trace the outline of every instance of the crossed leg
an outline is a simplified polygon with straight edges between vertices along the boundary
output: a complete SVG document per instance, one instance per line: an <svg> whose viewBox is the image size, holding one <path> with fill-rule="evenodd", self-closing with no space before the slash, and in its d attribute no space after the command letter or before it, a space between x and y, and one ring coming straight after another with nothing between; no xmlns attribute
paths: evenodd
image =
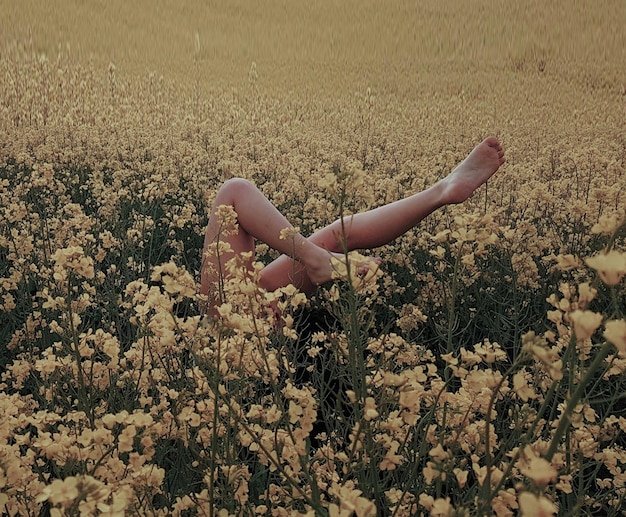
<svg viewBox="0 0 626 517"><path fill-rule="evenodd" d="M307 238L296 232L288 221L252 183L240 178L228 180L219 190L213 205L205 237L201 281L201 293L208 296L217 284L220 275L226 275L223 265L236 254L254 251L255 239L259 239L283 254L261 271L261 287L271 291L292 284L306 294L311 294L320 285L332 280L333 269L331 256L342 257L344 250L371 249L391 242L412 228L428 215L444 205L461 203L490 178L505 161L503 148L495 137L489 137L482 142L445 178L426 190L386 205L337 220ZM236 212L239 229L236 234L222 236L216 212L220 205L231 206ZM230 244L232 251L218 258L207 253L208 248L217 238ZM281 230L292 229L289 239L281 239Z"/></svg>

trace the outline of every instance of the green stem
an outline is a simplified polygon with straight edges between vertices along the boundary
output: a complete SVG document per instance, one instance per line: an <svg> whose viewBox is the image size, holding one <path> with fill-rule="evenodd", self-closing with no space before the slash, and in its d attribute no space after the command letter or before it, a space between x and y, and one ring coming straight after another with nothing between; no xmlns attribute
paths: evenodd
<svg viewBox="0 0 626 517"><path fill-rule="evenodd" d="M502 376L500 381L495 388L492 393L486 413L485 418L485 458L486 474L481 491L485 496L481 498L484 502L481 505L481 509L489 503L492 498L491 483L491 476L493 467L493 463L490 448L490 429L491 415L497 396L501 389L504 383L518 366L517 364L513 364Z"/></svg>
<svg viewBox="0 0 626 517"><path fill-rule="evenodd" d="M209 377L212 382L207 383L210 385L214 395L214 405L212 418L211 449L209 464L209 475L208 488L213 494L215 482L215 471L216 467L219 462L218 455L218 442L219 436L218 432L219 406L218 401L220 380L221 346L221 333L217 339L216 361L215 359L216 369L214 373ZM215 513L214 502L214 498L211 497L209 503L209 516L213 517Z"/></svg>
<svg viewBox="0 0 626 517"><path fill-rule="evenodd" d="M562 415L558 426L553 437L545 457L549 461L551 461L559 446L559 442L571 424L571 415L581 399L587 386L591 381L596 372L601 366L603 362L613 348L612 344L605 343L600 349L588 369L585 375L570 398Z"/></svg>
<svg viewBox="0 0 626 517"><path fill-rule="evenodd" d="M510 458L500 480L491 492L497 494L509 478L509 476L517 462L523 450L523 447L516 447L515 453ZM550 389L549 395L536 417L526 435L529 439L525 440L518 440L521 444L531 443L531 439L538 424L539 423L544 412L551 394L553 394L556 388L557 383L554 381ZM481 508L486 504L483 501ZM480 512L478 512L479 516Z"/></svg>
<svg viewBox="0 0 626 517"><path fill-rule="evenodd" d="M78 396L79 406L85 413L89 419L91 429L94 429L94 420L92 408L89 399L86 384L83 374L81 357L80 352L80 343L78 337L77 330L74 325L72 306L72 274L68 279L68 289L66 302L67 304L67 314L71 336L71 341L73 346L72 350L77 369L78 391Z"/></svg>
<svg viewBox="0 0 626 517"><path fill-rule="evenodd" d="M446 345L446 353L450 354L453 350L453 342L454 322L456 317L455 310L458 282L458 274L461 262L462 254L461 255L462 245L455 259L454 269L450 289L450 298L448 304L448 319Z"/></svg>

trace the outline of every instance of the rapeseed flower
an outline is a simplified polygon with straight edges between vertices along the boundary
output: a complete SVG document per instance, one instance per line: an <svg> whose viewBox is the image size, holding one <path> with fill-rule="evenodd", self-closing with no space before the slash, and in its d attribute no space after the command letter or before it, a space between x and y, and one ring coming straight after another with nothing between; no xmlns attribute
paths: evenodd
<svg viewBox="0 0 626 517"><path fill-rule="evenodd" d="M590 339L591 337L599 327L601 325L603 317L602 315L588 310L577 310L569 313L569 318L572 322L574 326L574 331L577 339L582 340Z"/></svg>
<svg viewBox="0 0 626 517"><path fill-rule="evenodd" d="M618 285L626 273L626 254L613 249L609 252L596 255L585 260L588 266L597 271L598 274L603 282L608 285Z"/></svg>
<svg viewBox="0 0 626 517"><path fill-rule="evenodd" d="M605 330L603 334L606 340L613 344L619 353L626 353L626 320L623 319L619 320L610 320L605 323Z"/></svg>
<svg viewBox="0 0 626 517"><path fill-rule="evenodd" d="M553 517L557 512L557 506L549 499L542 495L538 495L528 492L522 492L519 497L519 507L522 516L535 517Z"/></svg>

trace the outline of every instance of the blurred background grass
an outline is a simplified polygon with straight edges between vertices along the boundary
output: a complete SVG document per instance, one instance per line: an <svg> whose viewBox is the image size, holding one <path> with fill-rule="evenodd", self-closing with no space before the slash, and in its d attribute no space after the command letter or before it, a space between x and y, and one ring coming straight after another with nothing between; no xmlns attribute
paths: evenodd
<svg viewBox="0 0 626 517"><path fill-rule="evenodd" d="M370 87L377 92L412 97L434 92L454 92L472 85L479 90L493 90L495 83L508 81L511 72L542 72L583 86L592 81L601 87L626 88L623 69L626 62L626 3L622 0L557 0L551 1L463 0L381 1L369 0L318 0L311 2L295 2L287 0L179 1L70 0L51 2L46 0L0 1L0 48L13 40L22 41L31 33L37 49L49 55L68 46L74 58L105 66L112 61L121 72L143 74L153 72L188 86L198 81L207 89L237 86L246 80L252 62L257 63L260 84L278 91L334 96ZM197 52L196 33L201 46Z"/></svg>

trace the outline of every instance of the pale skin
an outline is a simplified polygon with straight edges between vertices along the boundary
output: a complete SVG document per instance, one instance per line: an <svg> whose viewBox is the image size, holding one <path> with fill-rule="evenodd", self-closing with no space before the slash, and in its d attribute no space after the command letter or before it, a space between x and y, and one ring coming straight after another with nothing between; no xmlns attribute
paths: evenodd
<svg viewBox="0 0 626 517"><path fill-rule="evenodd" d="M331 261L332 255L342 259L346 251L373 249L393 241L414 227L427 216L445 205L462 203L492 176L505 161L503 148L495 137L489 137L476 146L465 159L447 176L426 190L371 210L344 217L317 231L308 238L294 231L288 239L280 239L282 230L293 227L271 202L249 181L239 178L230 179L222 185L214 201L204 241L204 262L201 278L201 293L207 295L216 285L220 274L225 275L223 265L235 254L254 252L256 239L281 252L281 256L263 268L260 278L261 287L270 291L292 284L307 295L311 294L321 285L333 280L334 267ZM232 205L237 215L239 230L236 234L221 236L216 210L219 205ZM219 234L220 241L230 243L233 253L218 258L207 255L207 247L217 239ZM378 267L381 259L373 258L367 267ZM216 266L210 271L205 265L210 263Z"/></svg>

